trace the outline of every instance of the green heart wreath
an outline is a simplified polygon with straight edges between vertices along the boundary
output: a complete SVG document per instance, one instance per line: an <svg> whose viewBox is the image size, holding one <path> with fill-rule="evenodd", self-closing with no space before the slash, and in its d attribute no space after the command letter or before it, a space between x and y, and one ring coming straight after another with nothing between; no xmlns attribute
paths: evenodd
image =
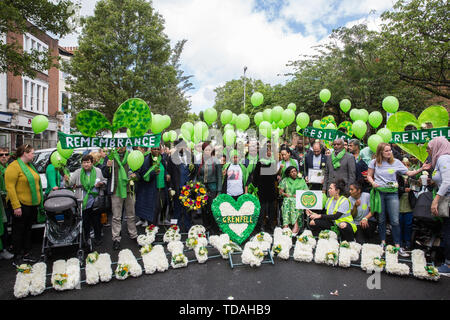
<svg viewBox="0 0 450 320"><path fill-rule="evenodd" d="M260 203L258 198L251 194L245 194L240 196L236 201L229 194L221 194L215 198L212 204L212 211L215 219L220 229L225 233L229 235L231 241L241 244L248 238L253 231L257 223L260 212Z"/></svg>

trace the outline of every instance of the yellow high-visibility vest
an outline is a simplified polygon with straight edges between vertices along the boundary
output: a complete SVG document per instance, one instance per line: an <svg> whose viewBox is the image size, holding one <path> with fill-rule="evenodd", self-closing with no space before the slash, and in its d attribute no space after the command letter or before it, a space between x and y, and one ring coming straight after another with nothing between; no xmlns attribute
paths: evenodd
<svg viewBox="0 0 450 320"><path fill-rule="evenodd" d="M355 223L351 214L351 205L349 199L344 196L341 196L338 200L332 212L330 212L330 209L333 198L329 198L327 205L327 212L326 210L327 215L329 215L336 214L339 207L346 199L349 203L349 207L348 211L343 214L339 219L335 220L335 224L337 225L342 222L346 222L350 224L353 230L353 232L357 232L357 227Z"/></svg>

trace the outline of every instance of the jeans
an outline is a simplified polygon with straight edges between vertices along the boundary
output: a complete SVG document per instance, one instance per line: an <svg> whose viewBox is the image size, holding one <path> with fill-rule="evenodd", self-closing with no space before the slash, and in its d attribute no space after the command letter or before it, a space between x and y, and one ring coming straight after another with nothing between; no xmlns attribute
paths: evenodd
<svg viewBox="0 0 450 320"><path fill-rule="evenodd" d="M413 212L407 212L403 213L400 213L400 220L399 218L401 233L401 241L402 241L401 245L405 247L410 247L411 245L412 230L413 216Z"/></svg>
<svg viewBox="0 0 450 320"><path fill-rule="evenodd" d="M443 218L444 222L442 233L443 233L443 241L444 251L445 263L449 265L450 265L450 218Z"/></svg>
<svg viewBox="0 0 450 320"><path fill-rule="evenodd" d="M392 193L380 192L381 202L381 212L378 216L378 229L381 242L386 240L386 214L389 214L389 218L392 229L392 233L393 239L395 245L400 245L401 243L399 216L399 200L398 193Z"/></svg>

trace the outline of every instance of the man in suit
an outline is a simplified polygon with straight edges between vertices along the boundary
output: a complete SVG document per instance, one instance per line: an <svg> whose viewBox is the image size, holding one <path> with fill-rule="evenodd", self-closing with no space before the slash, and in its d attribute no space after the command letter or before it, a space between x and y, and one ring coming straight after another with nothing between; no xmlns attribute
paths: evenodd
<svg viewBox="0 0 450 320"><path fill-rule="evenodd" d="M324 183L322 190L325 194L330 184L334 183L340 179L343 179L346 185L346 191L348 192L350 184L355 182L355 178L356 165L354 156L346 151L344 148L344 140L340 138L333 141L333 151L327 160L325 168Z"/></svg>
<svg viewBox="0 0 450 320"><path fill-rule="evenodd" d="M321 147L319 142L315 142L312 147L313 151L308 152L305 158L305 170L306 182L309 183L309 169L321 170L324 174L327 158L322 152ZM312 190L323 190L323 184L311 183L309 188Z"/></svg>

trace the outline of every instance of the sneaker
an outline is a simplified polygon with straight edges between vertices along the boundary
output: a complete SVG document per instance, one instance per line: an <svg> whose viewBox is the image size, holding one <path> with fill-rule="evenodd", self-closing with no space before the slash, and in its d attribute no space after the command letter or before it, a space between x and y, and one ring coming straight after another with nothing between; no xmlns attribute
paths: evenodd
<svg viewBox="0 0 450 320"><path fill-rule="evenodd" d="M443 264L438 268L438 272L441 274L439 275L446 276L450 277L450 267L446 264L445 263Z"/></svg>
<svg viewBox="0 0 450 320"><path fill-rule="evenodd" d="M402 248L400 248L398 252L400 256L404 257L408 257L410 256L409 253L408 253Z"/></svg>
<svg viewBox="0 0 450 320"><path fill-rule="evenodd" d="M113 241L113 249L115 250L119 250L120 248L120 242L118 241Z"/></svg>
<svg viewBox="0 0 450 320"><path fill-rule="evenodd" d="M382 249L384 253L386 246L386 244L385 243L381 243L380 246Z"/></svg>
<svg viewBox="0 0 450 320"><path fill-rule="evenodd" d="M0 253L0 259L10 260L11 259L15 256L14 255L10 253L10 252L5 249L1 252Z"/></svg>
<svg viewBox="0 0 450 320"><path fill-rule="evenodd" d="M23 256L23 262L34 263L35 263L39 260L37 259L30 254L27 254Z"/></svg>
<svg viewBox="0 0 450 320"><path fill-rule="evenodd" d="M143 224L142 222L142 227L147 227L148 226L148 222L146 220Z"/></svg>
<svg viewBox="0 0 450 320"><path fill-rule="evenodd" d="M143 223L140 219L136 224L136 226L139 226L143 224Z"/></svg>

